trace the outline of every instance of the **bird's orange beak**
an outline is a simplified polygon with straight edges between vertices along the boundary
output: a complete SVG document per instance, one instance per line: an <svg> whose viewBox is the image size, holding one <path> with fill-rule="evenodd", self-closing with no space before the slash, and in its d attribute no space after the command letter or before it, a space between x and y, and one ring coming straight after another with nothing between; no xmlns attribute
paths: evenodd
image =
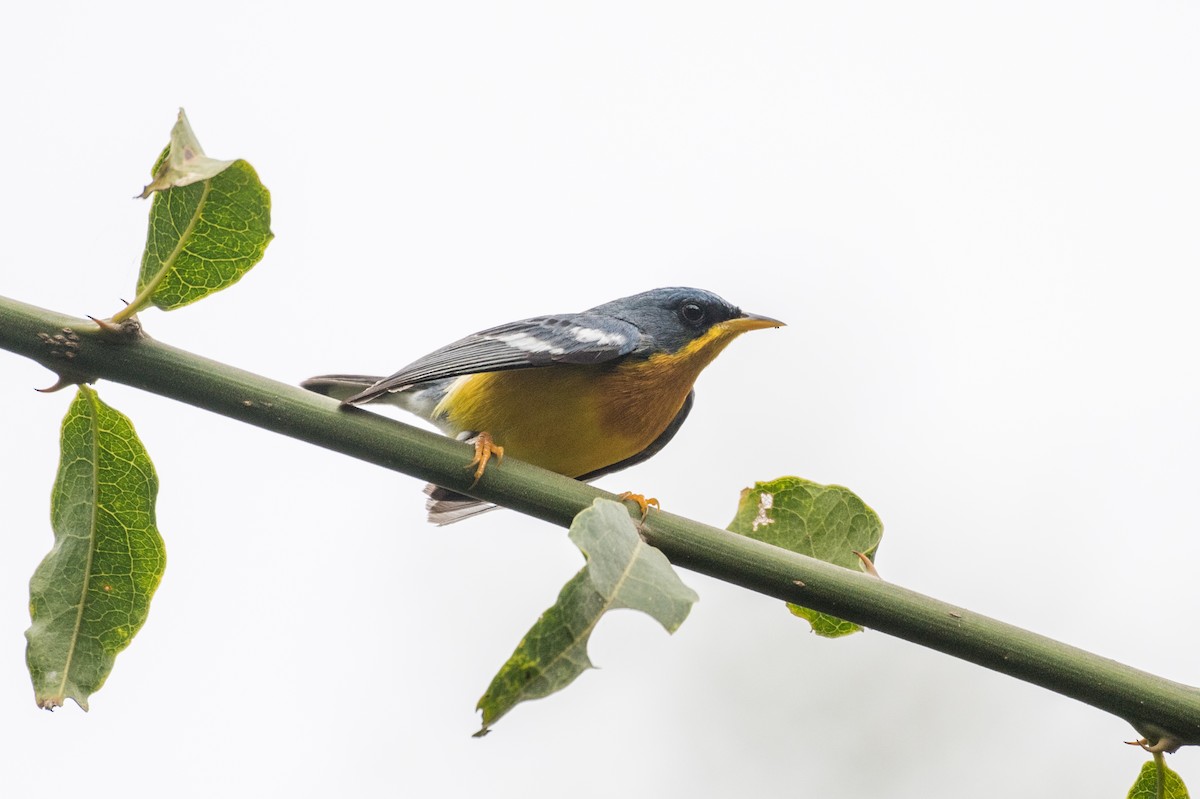
<svg viewBox="0 0 1200 799"><path fill-rule="evenodd" d="M785 322L769 317L752 314L747 314L743 316L728 320L719 324L718 326L737 334L753 330L768 328L776 328L785 326Z"/></svg>

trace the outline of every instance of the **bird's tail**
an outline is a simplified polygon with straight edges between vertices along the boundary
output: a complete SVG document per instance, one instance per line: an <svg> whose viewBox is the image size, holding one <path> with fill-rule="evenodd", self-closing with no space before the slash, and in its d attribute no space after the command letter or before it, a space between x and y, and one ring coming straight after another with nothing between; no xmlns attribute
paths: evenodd
<svg viewBox="0 0 1200 799"><path fill-rule="evenodd" d="M299 384L305 389L343 401L378 383L383 378L379 376L361 375L346 375L335 374L312 377Z"/></svg>
<svg viewBox="0 0 1200 799"><path fill-rule="evenodd" d="M430 484L425 487L428 521L439 526L448 525L493 510L498 506ZM379 382L382 378L377 376L336 374L312 377L300 383L303 388L344 402ZM385 395L379 399L396 404L427 418L445 391L445 385L451 381L440 381L426 386L421 386L419 390Z"/></svg>
<svg viewBox="0 0 1200 799"><path fill-rule="evenodd" d="M461 494L432 484L425 485L427 518L429 522L439 526L445 526L496 509L496 505Z"/></svg>

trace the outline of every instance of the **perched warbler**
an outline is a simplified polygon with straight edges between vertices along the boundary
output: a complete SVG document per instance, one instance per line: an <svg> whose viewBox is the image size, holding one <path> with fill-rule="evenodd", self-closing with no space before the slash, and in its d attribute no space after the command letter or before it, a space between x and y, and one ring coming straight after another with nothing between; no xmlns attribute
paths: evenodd
<svg viewBox="0 0 1200 799"><path fill-rule="evenodd" d="M356 375L323 375L306 380L302 386L353 405L379 401L397 405L428 420L445 433L474 443L477 480L492 455L508 455L585 482L639 463L656 454L674 437L692 408L696 377L735 337L747 331L784 325L774 318L748 314L713 293L700 289L676 287L655 289L599 305L584 312L534 317L482 330L438 349L387 377ZM450 524L495 506L433 485L427 487L429 520L437 524Z"/></svg>

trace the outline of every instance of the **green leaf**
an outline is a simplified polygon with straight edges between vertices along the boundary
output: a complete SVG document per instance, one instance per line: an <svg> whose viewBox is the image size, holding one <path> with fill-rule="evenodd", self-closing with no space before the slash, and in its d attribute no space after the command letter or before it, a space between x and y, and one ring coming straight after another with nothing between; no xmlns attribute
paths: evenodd
<svg viewBox="0 0 1200 799"><path fill-rule="evenodd" d="M858 625L840 618L791 603L787 603L788 610L793 614L808 621L812 627L812 631L819 636L829 638L838 638L858 632L863 629Z"/></svg>
<svg viewBox="0 0 1200 799"><path fill-rule="evenodd" d="M1179 775L1162 764L1165 785L1160 793L1159 788L1159 774L1157 762L1152 760L1143 764L1138 777L1128 794L1128 799L1155 799L1159 797L1166 799L1188 799L1188 793L1185 785Z"/></svg>
<svg viewBox="0 0 1200 799"><path fill-rule="evenodd" d="M742 492L737 512L728 529L732 532L854 570L864 570L857 552L873 558L882 537L882 521L855 493L841 486L825 485L795 477L783 477L773 481L758 483ZM862 630L859 626L826 614L789 604L791 612L809 621L815 633L825 637L838 637Z"/></svg>
<svg viewBox="0 0 1200 799"><path fill-rule="evenodd" d="M28 664L38 706L51 710L70 698L87 711L89 696L101 687L112 668L116 654L126 647L145 621L151 599L165 568L165 549L154 520L158 481L152 464L127 417L100 401L94 390L82 385L64 419L61 440L61 460L50 503L55 543L30 580L30 628L26 631Z"/></svg>
<svg viewBox="0 0 1200 799"><path fill-rule="evenodd" d="M491 683L478 705L484 723L477 735L487 734L491 725L520 702L541 698L565 687L592 665L587 653L588 638L603 614L613 608L629 608L643 611L657 620L669 632L674 632L686 618L698 595L681 582L663 554L643 541L623 504L599 499L575 517L568 535L584 553L588 564L564 586L555 605L542 614Z"/></svg>
<svg viewBox="0 0 1200 799"><path fill-rule="evenodd" d="M142 198L154 194L146 243L134 301L113 319L118 322L151 305L167 310L184 306L235 283L259 261L273 236L270 230L270 195L249 163L243 160L221 161L205 156L181 108L169 145L156 162L154 181L143 189Z"/></svg>

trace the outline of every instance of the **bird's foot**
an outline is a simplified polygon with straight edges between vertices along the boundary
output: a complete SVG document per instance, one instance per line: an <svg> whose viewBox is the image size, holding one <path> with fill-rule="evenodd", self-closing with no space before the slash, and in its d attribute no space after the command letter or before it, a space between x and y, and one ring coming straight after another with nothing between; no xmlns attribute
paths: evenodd
<svg viewBox="0 0 1200 799"><path fill-rule="evenodd" d="M634 503L639 507L641 514L641 521L645 523L650 507L653 506L657 509L661 509L661 505L658 499L652 497L648 498L641 494L626 491L618 494L618 499L622 501L630 501Z"/></svg>
<svg viewBox="0 0 1200 799"><path fill-rule="evenodd" d="M474 468L474 479L472 483L472 488L477 483L484 473L490 459L494 456L498 463L503 462L504 448L496 444L489 432L481 432L474 438L474 456L466 469Z"/></svg>

